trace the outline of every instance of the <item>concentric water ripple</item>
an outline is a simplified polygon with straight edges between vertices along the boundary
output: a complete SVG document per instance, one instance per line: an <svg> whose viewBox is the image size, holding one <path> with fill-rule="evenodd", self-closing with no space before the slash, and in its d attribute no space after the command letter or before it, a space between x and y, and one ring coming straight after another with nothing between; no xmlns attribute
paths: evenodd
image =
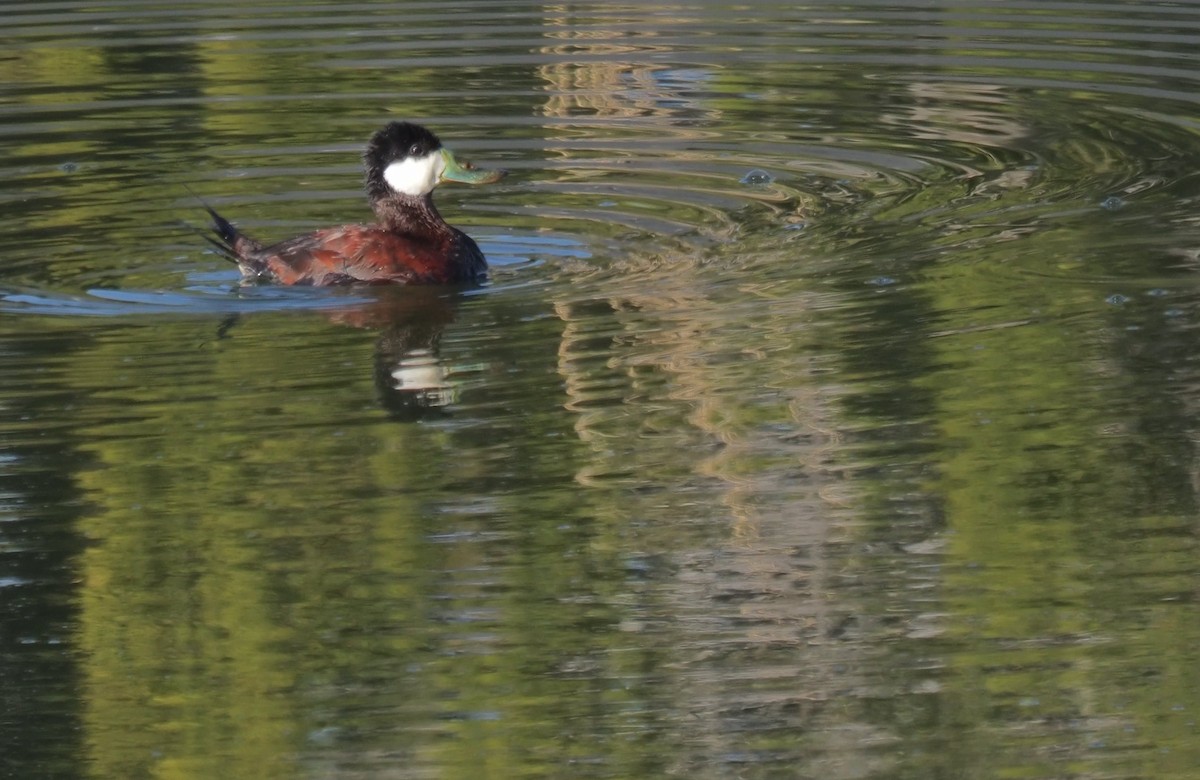
<svg viewBox="0 0 1200 780"><path fill-rule="evenodd" d="M215 776L249 766L251 776L876 777L1191 777L1195 764L1196 402L1200 283L1200 3L1015 0L942 7L925 1L579 3L58 0L5 3L0 71L0 386L0 655L2 766L17 777ZM492 264L491 284L475 291L242 287L235 268L206 249L200 197L264 241L367 218L358 155L373 129L399 117L429 124L459 156L512 171L496 186L438 190L441 212L477 239Z"/></svg>
<svg viewBox="0 0 1200 780"><path fill-rule="evenodd" d="M489 190L443 190L443 210L487 244L498 267L570 270L672 255L719 255L744 241L819 239L824 253L857 249L871 227L888 226L881 251L915 251L957 233L1012 235L1103 207L1151 202L1162 192L1170 220L1185 221L1195 205L1198 10L1191 6L1088 3L1008 3L949 10L865 2L833 9L762 3L751 10L706 3L687 6L588 4L501 10L488 3L251 5L233 12L214 3L8 6L6 53L1 60L5 219L0 235L9 248L0 284L54 296L104 287L182 290L190 273L222 268L177 222L200 221L184 184L219 204L250 230L274 239L326 223L363 219L356 158L363 138L385 116L418 117L464 153L514 170L508 183Z"/></svg>

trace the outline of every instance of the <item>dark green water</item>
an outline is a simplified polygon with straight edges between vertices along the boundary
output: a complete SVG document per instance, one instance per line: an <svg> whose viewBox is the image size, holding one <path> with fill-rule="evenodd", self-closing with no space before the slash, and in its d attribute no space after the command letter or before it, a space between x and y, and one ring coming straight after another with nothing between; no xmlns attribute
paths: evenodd
<svg viewBox="0 0 1200 780"><path fill-rule="evenodd" d="M1194 778L1200 763L1200 570L1197 499L1200 488L1200 3L772 4L121 2L6 3L0 65L0 778ZM357 156L371 131L395 117L426 122L459 154L513 171L499 186L439 190L442 213L477 239L493 264L492 283L479 291L251 289L182 222L204 222L189 187L262 239L367 218Z"/></svg>

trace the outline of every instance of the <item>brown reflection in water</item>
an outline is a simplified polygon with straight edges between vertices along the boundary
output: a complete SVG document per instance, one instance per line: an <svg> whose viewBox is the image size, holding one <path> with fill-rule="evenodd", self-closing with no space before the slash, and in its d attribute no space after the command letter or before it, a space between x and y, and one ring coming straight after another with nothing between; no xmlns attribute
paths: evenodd
<svg viewBox="0 0 1200 780"><path fill-rule="evenodd" d="M647 517L665 523L729 522L724 542L676 548L673 580L663 585L662 615L681 645L673 671L693 740L700 742L697 763L745 748L733 734L775 734L788 742L810 730L831 754L849 755L838 740L884 738L877 728L827 707L842 691L864 686L847 662L865 652L855 608L836 596L840 568L837 557L850 518L832 451L838 446L830 400L797 356L773 357L774 343L757 354L736 343L746 333L729 334L729 314L693 277L663 276L644 294L556 303L555 310L563 324L558 361L576 434L592 452L575 476L582 487L623 490L624 499L613 506L627 524ZM774 377L783 363L796 381L766 404L752 381L760 366L774 364L763 373ZM672 484L671 492L640 495L635 487L648 481ZM691 473L664 474L669 462L690 464ZM829 777L851 776L855 767L830 768ZM755 418L769 405L770 424ZM679 459L678 451L693 451L694 459ZM653 630L632 622L628 631Z"/></svg>
<svg viewBox="0 0 1200 780"><path fill-rule="evenodd" d="M863 686L846 662L865 650L856 639L854 607L836 599L836 550L846 535L847 503L831 453L838 445L830 400L794 346L784 340L748 348L747 335L777 340L786 328L771 332L770 299L763 299L768 325L757 334L730 330L730 310L715 299L712 284L688 258L663 257L639 271L639 287L554 303L562 328L557 360L576 434L590 451L575 476L585 489L621 491L622 501L603 504L622 514L619 524L728 522L724 543L673 547L674 578L663 586L662 614L630 615L626 630L642 633L664 620L679 647L670 675L675 676L696 770L751 747L745 735L781 737L790 750L801 733L809 733L833 755L853 755L840 742L886 738L877 728L827 706L842 691ZM651 67L628 61L544 65L538 69L550 92L541 113L559 119L582 115L618 119L664 113L663 105L680 100L656 83ZM556 44L548 52L620 53L622 31L572 30L570 18L546 20ZM863 758L827 768L829 777L854 776L877 761ZM795 381L764 400L757 379L790 375ZM795 323L794 301L779 304L778 323ZM670 485L670 492L638 493L647 484ZM646 530L642 544L653 546L654 530Z"/></svg>
<svg viewBox="0 0 1200 780"><path fill-rule="evenodd" d="M905 129L917 138L936 141L953 141L994 149L1020 149L1030 132L1027 121L1015 113L1008 90L998 85L961 83L917 82L907 86L913 103L882 113L881 122Z"/></svg>
<svg viewBox="0 0 1200 780"><path fill-rule="evenodd" d="M556 14L552 6L544 20L543 35L554 43L539 49L553 60L568 56L606 56L604 62L557 62L538 66L537 73L546 82L548 95L540 110L545 116L563 118L582 114L609 118L634 117L658 113L664 99L671 97L657 84L651 66L634 62L630 58L647 47L634 45L627 31L615 28L602 30L579 28L576 20L567 12Z"/></svg>

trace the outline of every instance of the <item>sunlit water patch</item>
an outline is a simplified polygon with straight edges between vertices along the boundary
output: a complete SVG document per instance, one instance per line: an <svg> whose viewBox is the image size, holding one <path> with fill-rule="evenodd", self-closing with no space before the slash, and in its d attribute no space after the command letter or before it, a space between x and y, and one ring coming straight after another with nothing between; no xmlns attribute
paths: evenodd
<svg viewBox="0 0 1200 780"><path fill-rule="evenodd" d="M1192 4L994 2L954 8L864 1L836 6L486 3L9 4L0 86L0 672L10 716L0 728L0 775L49 777L238 776L911 777L996 775L1190 778L1196 762L1195 463L1200 244L1200 14ZM428 123L457 154L512 171L497 186L438 190L442 214L477 239L492 263L490 284L473 291L251 288L194 233L205 219L191 190L264 241L368 218L358 158L371 131L396 117Z"/></svg>

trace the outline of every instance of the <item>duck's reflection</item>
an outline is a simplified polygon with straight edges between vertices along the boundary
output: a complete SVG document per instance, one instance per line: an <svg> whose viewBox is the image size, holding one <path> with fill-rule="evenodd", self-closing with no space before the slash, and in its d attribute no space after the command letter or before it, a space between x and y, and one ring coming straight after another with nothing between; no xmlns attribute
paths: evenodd
<svg viewBox="0 0 1200 780"><path fill-rule="evenodd" d="M374 300L328 313L329 320L336 323L379 331L374 360L374 377L383 407L395 418L410 419L443 412L458 399L458 388L440 354L440 340L445 327L454 320L461 297L454 289L410 286L370 288L369 293Z"/></svg>

